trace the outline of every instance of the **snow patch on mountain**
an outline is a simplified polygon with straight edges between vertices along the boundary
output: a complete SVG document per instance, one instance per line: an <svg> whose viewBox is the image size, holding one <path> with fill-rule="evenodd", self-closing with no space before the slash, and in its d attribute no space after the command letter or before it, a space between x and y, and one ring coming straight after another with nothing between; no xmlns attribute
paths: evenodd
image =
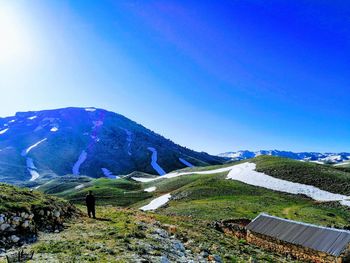
<svg viewBox="0 0 350 263"><path fill-rule="evenodd" d="M87 158L87 153L84 149L79 156L79 157L75 164L74 165L72 171L74 176L75 175L80 175L80 166L84 163Z"/></svg>
<svg viewBox="0 0 350 263"><path fill-rule="evenodd" d="M27 158L26 161L27 169L31 176L31 177L30 181L34 181L40 177L40 175L37 170L36 166L35 166L32 158Z"/></svg>
<svg viewBox="0 0 350 263"><path fill-rule="evenodd" d="M89 112L93 112L97 110L94 108L85 108L85 111Z"/></svg>
<svg viewBox="0 0 350 263"><path fill-rule="evenodd" d="M77 190L84 188L85 186L85 184L81 184L76 186L73 188Z"/></svg>
<svg viewBox="0 0 350 263"><path fill-rule="evenodd" d="M120 178L120 177L113 174L109 169L105 168L101 168L102 172L103 172L104 176L110 179L116 179Z"/></svg>
<svg viewBox="0 0 350 263"><path fill-rule="evenodd" d="M33 116L26 118L29 120L33 120L37 118L37 116Z"/></svg>
<svg viewBox="0 0 350 263"><path fill-rule="evenodd" d="M180 163L181 162L188 167L194 167L194 165L187 161L181 158L179 158Z"/></svg>
<svg viewBox="0 0 350 263"><path fill-rule="evenodd" d="M53 127L49 130L52 132L57 132L59 130L58 127Z"/></svg>
<svg viewBox="0 0 350 263"><path fill-rule="evenodd" d="M32 158L27 157L26 159L26 163L27 169L31 176L31 177L30 181L34 181L40 177L40 176ZM39 145L43 142L47 140L47 138L45 138L41 140L30 146L24 150L22 151L21 155L24 157L28 155L32 149L33 149Z"/></svg>
<svg viewBox="0 0 350 263"><path fill-rule="evenodd" d="M177 172L173 172L154 178L150 178L134 177L130 178L136 181L143 182L143 183L155 181L161 179L166 179L173 178L186 175L201 174L206 174L204 175L210 174L214 174L226 172L230 171L233 167L234 166L228 166L230 167L225 167L213 170L203 171L182 172L181 173Z"/></svg>
<svg viewBox="0 0 350 263"><path fill-rule="evenodd" d="M155 210L163 206L170 200L171 196L169 193L167 194L166 194L156 198L149 203L149 204L144 206L140 208L143 211L148 211Z"/></svg>
<svg viewBox="0 0 350 263"><path fill-rule="evenodd" d="M38 146L39 145L43 142L47 140L47 138L45 138L41 140L30 146L26 149L22 151L22 156L25 156L29 154L31 150Z"/></svg>
<svg viewBox="0 0 350 263"><path fill-rule="evenodd" d="M159 175L165 175L166 173L163 169L157 162L158 158L158 154L156 149L152 147L148 147L147 149L152 152L152 157L151 164L154 170L156 170Z"/></svg>
<svg viewBox="0 0 350 263"><path fill-rule="evenodd" d="M294 194L302 194L308 196L313 199L319 201L340 201L343 205L350 206L350 196L340 195L342 194L336 194L325 191L313 186L297 183L292 182L280 179L255 171L257 165L253 163L243 163L231 167L231 171L228 173L227 178L228 179L236 180L247 184L265 188L272 190Z"/></svg>
<svg viewBox="0 0 350 263"><path fill-rule="evenodd" d="M145 192L153 192L157 189L155 188L157 187L154 186L144 189Z"/></svg>
<svg viewBox="0 0 350 263"><path fill-rule="evenodd" d="M127 144L128 155L130 156L132 155L131 151L132 135L132 131L131 133L128 129L124 128L120 128L123 130L124 130L127 136L126 141L127 139L128 145Z"/></svg>
<svg viewBox="0 0 350 263"><path fill-rule="evenodd" d="M9 129L10 128L5 128L7 129L4 129L0 131L0 135L5 134Z"/></svg>

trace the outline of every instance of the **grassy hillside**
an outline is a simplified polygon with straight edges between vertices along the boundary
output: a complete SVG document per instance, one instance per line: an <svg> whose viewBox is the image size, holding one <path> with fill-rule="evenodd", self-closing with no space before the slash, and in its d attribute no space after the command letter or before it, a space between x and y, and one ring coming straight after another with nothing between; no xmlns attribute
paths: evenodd
<svg viewBox="0 0 350 263"><path fill-rule="evenodd" d="M23 188L19 188L12 186L4 184L0 184L0 212L18 212L29 211L34 209L38 210L39 209L51 210L57 207L64 207L68 204L65 200L44 194L37 191L32 191L28 189Z"/></svg>
<svg viewBox="0 0 350 263"><path fill-rule="evenodd" d="M322 165L297 161L289 159L269 156L260 156L251 160L253 162L257 164L257 171L265 173L274 177L294 182L315 186L327 191L346 195L350 195L350 172L335 168L332 166Z"/></svg>
<svg viewBox="0 0 350 263"><path fill-rule="evenodd" d="M167 206L158 210L161 214L183 216L190 217L195 220L202 220L209 221L233 218L247 218L252 219L262 212L291 219L300 220L306 222L330 226L344 227L350 224L348 219L350 215L350 210L336 203L320 203L304 196L288 194L248 185L237 181L225 179L227 173L212 175L192 175L174 178L158 182L154 184L157 188L156 195L168 192L172 192L173 200L169 202Z"/></svg>
<svg viewBox="0 0 350 263"><path fill-rule="evenodd" d="M261 212L266 212L274 215L307 222L325 225L333 225L341 227L349 225L350 213L348 209L341 206L337 203L320 203L304 196L288 194L248 185L237 181L225 179L227 172L219 174L205 175L193 174L167 179L161 179L147 183L142 183L127 179L112 180L106 179L94 179L88 182L76 181L67 189L58 184L58 188L49 184L42 187L46 191L79 204L83 204L86 193L90 190L94 192L100 205L130 206L138 208L148 203L156 197L166 193L171 193L173 200L169 202L167 206L158 210L161 214L187 216L196 219L209 221L223 219L245 217L252 219ZM314 185L329 191L344 193L346 189L350 189L349 174L329 166L320 165L267 156L261 156L249 161L257 163L257 169L273 176L291 181ZM217 169L235 164L231 163L220 166L209 166L208 170ZM204 167L183 169L180 171L202 171ZM143 190L154 185L157 191L149 193ZM74 189L79 184L85 185L80 189ZM57 192L52 192L52 189L61 189Z"/></svg>
<svg viewBox="0 0 350 263"><path fill-rule="evenodd" d="M68 177L64 177L66 182L62 184L60 178L54 180L40 187L38 190L64 198L77 204L84 204L86 194L91 190L97 198L97 205L127 206L148 198L152 196L152 195L144 191L141 183L131 180L123 179L113 180L104 178L94 179L83 177L77 177L72 176Z"/></svg>

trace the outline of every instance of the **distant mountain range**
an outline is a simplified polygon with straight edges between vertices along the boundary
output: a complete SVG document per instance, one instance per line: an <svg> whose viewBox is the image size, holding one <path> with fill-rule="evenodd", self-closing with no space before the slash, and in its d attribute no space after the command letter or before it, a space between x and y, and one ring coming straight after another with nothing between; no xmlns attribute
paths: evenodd
<svg viewBox="0 0 350 263"><path fill-rule="evenodd" d="M298 153L289 151L269 150L263 150L252 152L254 151L242 150L244 151L230 152L222 153L217 156L222 157L229 158L232 160L243 160L253 158L262 155L266 155L275 156L293 159L295 160L306 161L324 164L337 164L345 162L350 160L350 153L342 152L344 153L329 153L307 152L302 152Z"/></svg>
<svg viewBox="0 0 350 263"><path fill-rule="evenodd" d="M12 117L0 118L0 182L15 183L20 183L45 179L50 179L67 174L80 175L86 175L93 178L104 177L115 178L119 175L123 175L138 171L151 174L161 175L170 171L190 166L200 166L224 163L225 159L217 156L212 156L203 152L197 152L178 145L135 122L121 115L101 109L91 108L65 108L61 109L27 112L20 112Z"/></svg>

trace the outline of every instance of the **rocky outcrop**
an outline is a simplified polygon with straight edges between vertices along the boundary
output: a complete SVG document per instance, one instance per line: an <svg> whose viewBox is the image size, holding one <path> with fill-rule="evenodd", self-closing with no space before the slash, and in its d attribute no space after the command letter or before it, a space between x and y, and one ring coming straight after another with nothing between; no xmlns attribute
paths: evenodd
<svg viewBox="0 0 350 263"><path fill-rule="evenodd" d="M128 250L134 253L132 257L133 258L132 262L155 262L168 263L172 262L185 263L196 263L194 262L203 263L222 263L223 261L219 255L211 253L209 249L201 248L197 247L198 252L193 252L193 241L188 239L187 237L179 233L176 226L172 225L163 225L158 222L148 224L144 222L138 222L138 230L133 235L128 237Z"/></svg>
<svg viewBox="0 0 350 263"><path fill-rule="evenodd" d="M14 247L18 247L27 243L36 242L38 231L55 232L59 232L63 230L63 225L64 221L80 215L80 211L70 204L68 202L66 206L56 207L52 206L48 207L37 207L33 206L31 211L13 212L4 212L0 213L0 249L5 250Z"/></svg>
<svg viewBox="0 0 350 263"><path fill-rule="evenodd" d="M23 213L4 213L0 214L0 248L9 248L13 246L19 246L25 244L23 243L32 242L36 240L37 233L37 229L36 225L34 221L34 213L21 212Z"/></svg>

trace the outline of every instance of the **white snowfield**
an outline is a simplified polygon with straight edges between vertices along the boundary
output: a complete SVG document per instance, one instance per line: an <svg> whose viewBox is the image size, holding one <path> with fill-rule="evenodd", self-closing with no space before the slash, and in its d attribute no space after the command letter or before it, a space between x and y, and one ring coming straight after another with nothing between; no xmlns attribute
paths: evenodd
<svg viewBox="0 0 350 263"><path fill-rule="evenodd" d="M182 158L179 158L180 163L181 162L188 167L194 167L194 165Z"/></svg>
<svg viewBox="0 0 350 263"><path fill-rule="evenodd" d="M37 116L33 116L26 118L29 120L33 120L37 118Z"/></svg>
<svg viewBox="0 0 350 263"><path fill-rule="evenodd" d="M49 130L52 132L57 132L59 130L58 127L53 127Z"/></svg>
<svg viewBox="0 0 350 263"><path fill-rule="evenodd" d="M10 128L5 128L7 129L0 130L0 135L5 134L9 129Z"/></svg>
<svg viewBox="0 0 350 263"><path fill-rule="evenodd" d="M25 155L29 154L29 152L43 142L47 140L47 138L43 138L45 139L41 140L34 144L30 146L22 152L22 156L27 156Z"/></svg>
<svg viewBox="0 0 350 263"><path fill-rule="evenodd" d="M94 108L85 108L85 111L89 112L93 112L97 110Z"/></svg>
<svg viewBox="0 0 350 263"><path fill-rule="evenodd" d="M265 188L277 191L289 193L294 194L302 194L307 196L315 200L320 201L339 201L343 205L350 206L350 196L340 195L342 194L336 194L325 191L313 186L297 183L292 182L280 179L255 171L257 165L253 163L243 163L238 165L233 166L231 170L227 176L227 179L231 179L235 180L240 181L247 184Z"/></svg>
<svg viewBox="0 0 350 263"><path fill-rule="evenodd" d="M152 157L151 163L152 167L156 170L159 175L165 175L166 173L163 169L157 162L158 156L157 151L156 149L152 147L148 147L147 149L152 152L152 156L151 159Z"/></svg>
<svg viewBox="0 0 350 263"><path fill-rule="evenodd" d="M132 177L133 180L141 182L149 182L158 180L163 179L167 179L185 175L198 174L213 174L225 172L229 171L234 167L232 166L228 166L230 167L226 167L213 170L203 171L181 172L183 173L174 172L166 174L165 175L154 178L150 178Z"/></svg>
<svg viewBox="0 0 350 263"><path fill-rule="evenodd" d="M34 181L40 177L40 174L39 174L37 169L34 164L34 162L32 158L27 157L26 161L27 169L31 176L31 177L30 181ZM44 140L39 141L36 143L30 146L24 150L22 151L21 155L24 157L26 157L30 152L33 149L43 142L47 140L47 138L42 139Z"/></svg>
<svg viewBox="0 0 350 263"><path fill-rule="evenodd" d="M80 167L82 163L84 163L87 158L87 152L84 150L83 150L80 155L77 161L74 165L72 171L74 176L75 175L80 175Z"/></svg>
<svg viewBox="0 0 350 263"><path fill-rule="evenodd" d="M77 190L84 188L86 186L83 184L81 184L76 186L73 188Z"/></svg>
<svg viewBox="0 0 350 263"><path fill-rule="evenodd" d="M146 211L155 210L164 205L170 200L171 196L169 193L167 194L166 194L156 198L153 200L147 205L140 208L141 210Z"/></svg>
<svg viewBox="0 0 350 263"><path fill-rule="evenodd" d="M153 192L157 189L155 188L157 187L154 186L144 189L145 192Z"/></svg>
<svg viewBox="0 0 350 263"><path fill-rule="evenodd" d="M30 181L34 181L40 177L40 175L37 170L37 168L35 166L32 158L27 158L26 162L27 166L27 169L31 176L31 177Z"/></svg>
<svg viewBox="0 0 350 263"><path fill-rule="evenodd" d="M265 188L272 190L294 194L303 194L317 201L339 201L342 205L350 207L350 196L341 195L322 190L314 186L291 182L286 180L279 179L256 171L256 164L252 163L243 163L240 164L218 169L206 171L194 172L171 173L155 178L131 178L134 180L142 182L149 182L158 180L164 178L172 178L185 175L196 174L213 174L225 172L229 172L226 179L236 180L247 184ZM151 205L154 200L156 204L165 199L162 195L163 199L158 200L160 197L156 198L148 205L141 208L142 210L147 211L142 208L154 207ZM148 210L154 210L153 208Z"/></svg>

